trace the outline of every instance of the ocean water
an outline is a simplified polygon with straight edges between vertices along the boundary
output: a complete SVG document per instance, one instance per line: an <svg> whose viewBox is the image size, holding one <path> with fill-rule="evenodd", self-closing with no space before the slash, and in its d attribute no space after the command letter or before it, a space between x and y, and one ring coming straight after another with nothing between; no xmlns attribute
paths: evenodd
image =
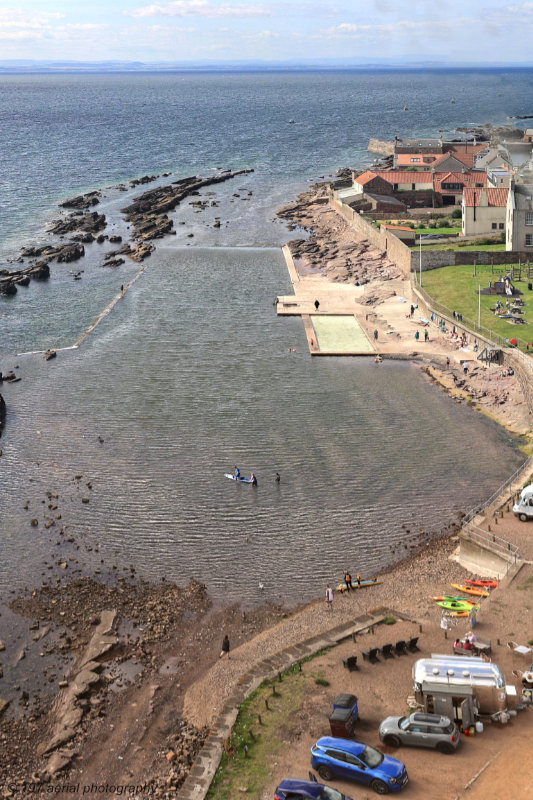
<svg viewBox="0 0 533 800"><path fill-rule="evenodd" d="M114 272L101 267L104 246L90 245L83 263L53 266L51 281L20 288L15 298L0 298L0 369L18 368L23 381L1 388L9 409L2 445L0 512L0 593L58 575L57 560L72 558L71 572L104 574L133 567L147 579L206 580L214 598L245 601L308 599L347 567L372 574L407 554L420 538L444 531L463 512L490 494L523 459L513 440L494 424L437 392L412 365L348 359L310 359L299 319L277 319L272 301L291 288L279 247L291 235L274 217L275 209L318 178L373 159L365 150L369 136L426 135L474 122L505 123L507 115L523 113L532 89L529 71L461 73L345 73L2 76L0 80L0 254L6 264L26 244L51 240L44 230L66 195L104 187L101 207L110 221L108 232L127 233L119 210L144 188L120 192L116 184L142 174L172 171L172 178L251 166L255 171L201 193L219 204L197 215L188 202L175 211L176 235L158 243L144 274L78 350L62 351L53 362L24 352L70 345L139 268L127 263ZM259 477L258 490L223 479L235 464ZM84 269L80 282L70 273ZM62 518L45 528L59 510Z"/></svg>

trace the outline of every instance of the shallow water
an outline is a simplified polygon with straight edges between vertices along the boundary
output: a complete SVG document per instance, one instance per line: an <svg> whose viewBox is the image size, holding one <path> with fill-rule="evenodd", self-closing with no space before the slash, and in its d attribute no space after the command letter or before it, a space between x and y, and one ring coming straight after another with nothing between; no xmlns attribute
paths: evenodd
<svg viewBox="0 0 533 800"><path fill-rule="evenodd" d="M60 549L80 560L70 568L111 570L132 564L143 577L186 581L192 576L206 582L215 599L297 601L315 596L325 582L340 579L345 568L372 575L408 552L421 532L438 532L489 493L523 460L501 428L435 390L411 364L357 359L311 359L300 318L276 318L273 302L277 294L291 291L285 265L279 249L216 249L159 247L147 271L79 350L62 352L53 362L29 356L19 361L24 380L9 387L10 418L3 459L1 588L34 584L51 573L42 568L43 555L54 549L59 525L77 541ZM41 503L46 491L57 493L62 520L48 531L41 524L54 515ZM260 486L238 485L223 478L237 463L244 474L257 473ZM33 516L41 523L39 529L29 526Z"/></svg>

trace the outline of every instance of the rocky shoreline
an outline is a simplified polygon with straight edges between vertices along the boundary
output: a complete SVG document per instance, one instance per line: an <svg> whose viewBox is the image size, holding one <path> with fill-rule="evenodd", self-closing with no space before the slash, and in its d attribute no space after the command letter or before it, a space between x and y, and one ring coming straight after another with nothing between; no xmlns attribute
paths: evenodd
<svg viewBox="0 0 533 800"><path fill-rule="evenodd" d="M108 224L105 215L91 209L101 202L102 191L93 191L68 199L59 205L70 213L53 221L47 231L60 238L70 237L68 242L44 244L23 248L15 261L22 264L29 258L32 263L18 269L0 269L0 293L7 296L16 295L18 286L27 286L31 279L44 280L50 278L50 263L70 263L82 259L85 255L84 244L102 243L122 244L122 236L103 234ZM117 267L124 263L125 257L137 263L144 261L156 249L152 240L175 234L174 221L167 215L188 197L198 195L201 189L228 181L240 175L252 173L254 169L242 169L237 171L221 170L219 174L206 177L191 176L147 191L137 197L127 206L121 210L125 221L132 226L131 240L119 248L105 253L102 267ZM168 177L170 172L162 175L145 176L130 182L130 188L152 182L162 177ZM120 191L128 191L124 185L119 185L116 189ZM220 220L216 220L213 227L220 227ZM199 201L199 211L205 205Z"/></svg>

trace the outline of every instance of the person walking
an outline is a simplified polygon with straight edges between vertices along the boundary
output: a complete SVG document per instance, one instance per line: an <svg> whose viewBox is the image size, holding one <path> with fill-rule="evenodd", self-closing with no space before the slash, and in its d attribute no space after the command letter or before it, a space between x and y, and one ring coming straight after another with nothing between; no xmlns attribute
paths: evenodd
<svg viewBox="0 0 533 800"><path fill-rule="evenodd" d="M332 610L333 598L333 592L330 586L328 584L326 587L326 593L325 597L326 605L326 609L330 611Z"/></svg>
<svg viewBox="0 0 533 800"><path fill-rule="evenodd" d="M230 644L228 635L226 633L223 640L221 652L219 658L221 658L227 655L228 659L230 658Z"/></svg>
<svg viewBox="0 0 533 800"><path fill-rule="evenodd" d="M468 365L466 361L463 361L463 370L465 377L467 376L468 372Z"/></svg>
<svg viewBox="0 0 533 800"><path fill-rule="evenodd" d="M352 580L351 576L348 570L346 570L345 575L345 582L346 590L348 591L352 590L353 592Z"/></svg>
<svg viewBox="0 0 533 800"><path fill-rule="evenodd" d="M419 332L420 331L416 330L414 336L415 340L418 341L420 336Z"/></svg>
<svg viewBox="0 0 533 800"><path fill-rule="evenodd" d="M424 341L427 342L428 342L429 338L429 333L427 329L425 329L424 332Z"/></svg>
<svg viewBox="0 0 533 800"><path fill-rule="evenodd" d="M378 340L378 331L379 330L375 329L373 334L375 342L376 341Z"/></svg>

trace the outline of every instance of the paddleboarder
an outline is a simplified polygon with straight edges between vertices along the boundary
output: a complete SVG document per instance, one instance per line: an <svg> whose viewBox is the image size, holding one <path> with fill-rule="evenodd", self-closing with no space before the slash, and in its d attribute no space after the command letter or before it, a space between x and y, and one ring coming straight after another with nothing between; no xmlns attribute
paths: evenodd
<svg viewBox="0 0 533 800"><path fill-rule="evenodd" d="M240 478L240 469L235 464L235 468L234 473L236 479L239 480Z"/></svg>
<svg viewBox="0 0 533 800"><path fill-rule="evenodd" d="M250 480L252 485L257 487L258 485L257 479L254 473L252 473L250 477Z"/></svg>

